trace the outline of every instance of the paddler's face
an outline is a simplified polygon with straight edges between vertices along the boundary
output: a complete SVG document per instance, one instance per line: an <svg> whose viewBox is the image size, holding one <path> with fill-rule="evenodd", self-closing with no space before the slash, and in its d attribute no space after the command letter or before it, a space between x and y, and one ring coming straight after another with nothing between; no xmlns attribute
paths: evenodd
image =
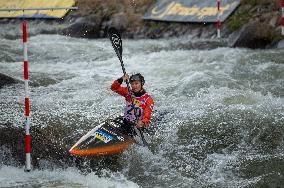
<svg viewBox="0 0 284 188"><path fill-rule="evenodd" d="M135 92L139 92L142 88L141 82L139 81L134 81L130 83L131 85L132 91Z"/></svg>

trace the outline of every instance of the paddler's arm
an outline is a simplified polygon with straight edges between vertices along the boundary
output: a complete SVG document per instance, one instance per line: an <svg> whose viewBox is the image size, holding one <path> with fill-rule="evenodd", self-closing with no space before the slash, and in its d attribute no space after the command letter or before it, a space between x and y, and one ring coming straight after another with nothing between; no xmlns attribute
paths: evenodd
<svg viewBox="0 0 284 188"><path fill-rule="evenodd" d="M154 102L152 98L150 97L149 97L146 102L146 106L144 110L144 114L142 120L140 120L142 123L142 127L148 128L150 124L151 116L154 105ZM139 122L138 124L140 124Z"/></svg>
<svg viewBox="0 0 284 188"><path fill-rule="evenodd" d="M122 77L118 79L113 82L111 86L111 90L117 93L122 96L126 96L128 93L128 89L126 87L122 87L121 85L123 81L123 78Z"/></svg>

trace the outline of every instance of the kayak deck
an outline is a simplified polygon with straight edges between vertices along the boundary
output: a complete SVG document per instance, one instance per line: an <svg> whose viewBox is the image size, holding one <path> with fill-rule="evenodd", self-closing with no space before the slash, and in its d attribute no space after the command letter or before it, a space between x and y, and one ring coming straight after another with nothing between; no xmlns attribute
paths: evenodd
<svg viewBox="0 0 284 188"><path fill-rule="evenodd" d="M69 151L70 154L78 156L98 156L118 154L121 153L128 148L132 144L136 143L132 136L125 133L121 127L123 124L123 116L119 116L112 119L108 119L103 123L97 126L91 130L83 136L73 145Z"/></svg>

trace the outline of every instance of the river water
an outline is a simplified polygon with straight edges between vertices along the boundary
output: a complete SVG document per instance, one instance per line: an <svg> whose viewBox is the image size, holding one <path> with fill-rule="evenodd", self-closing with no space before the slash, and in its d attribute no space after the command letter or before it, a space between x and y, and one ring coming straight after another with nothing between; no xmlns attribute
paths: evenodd
<svg viewBox="0 0 284 188"><path fill-rule="evenodd" d="M68 155L68 150L76 140L97 124L114 115L123 112L124 99L111 91L110 86L113 81L122 75L121 67L108 39L91 40L71 38L55 35L40 35L29 38L29 72L30 82L32 153L34 169L29 173L24 173L24 131L23 127L24 113L24 83L7 86L0 90L0 150L0 187L278 187L284 186L284 50L254 50L224 47L200 50L191 48L194 41L186 40L182 38L165 40L123 40L123 57L126 69L130 74L139 72L143 74L146 80L145 87L155 100L152 125L152 143L149 149L138 146L134 146L120 155L102 158L78 158ZM1 72L21 80L23 76L22 51L21 40L1 39L0 68Z"/></svg>

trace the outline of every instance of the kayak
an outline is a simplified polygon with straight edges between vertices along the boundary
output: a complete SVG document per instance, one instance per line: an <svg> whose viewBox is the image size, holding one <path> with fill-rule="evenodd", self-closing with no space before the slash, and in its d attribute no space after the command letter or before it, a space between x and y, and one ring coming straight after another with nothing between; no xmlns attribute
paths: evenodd
<svg viewBox="0 0 284 188"><path fill-rule="evenodd" d="M112 119L109 119L94 128L87 133L83 136L73 145L69 151L70 154L78 156L98 156L118 154L121 153L128 148L133 144L136 143L133 137L128 135L122 128L123 122L123 116L119 116Z"/></svg>

